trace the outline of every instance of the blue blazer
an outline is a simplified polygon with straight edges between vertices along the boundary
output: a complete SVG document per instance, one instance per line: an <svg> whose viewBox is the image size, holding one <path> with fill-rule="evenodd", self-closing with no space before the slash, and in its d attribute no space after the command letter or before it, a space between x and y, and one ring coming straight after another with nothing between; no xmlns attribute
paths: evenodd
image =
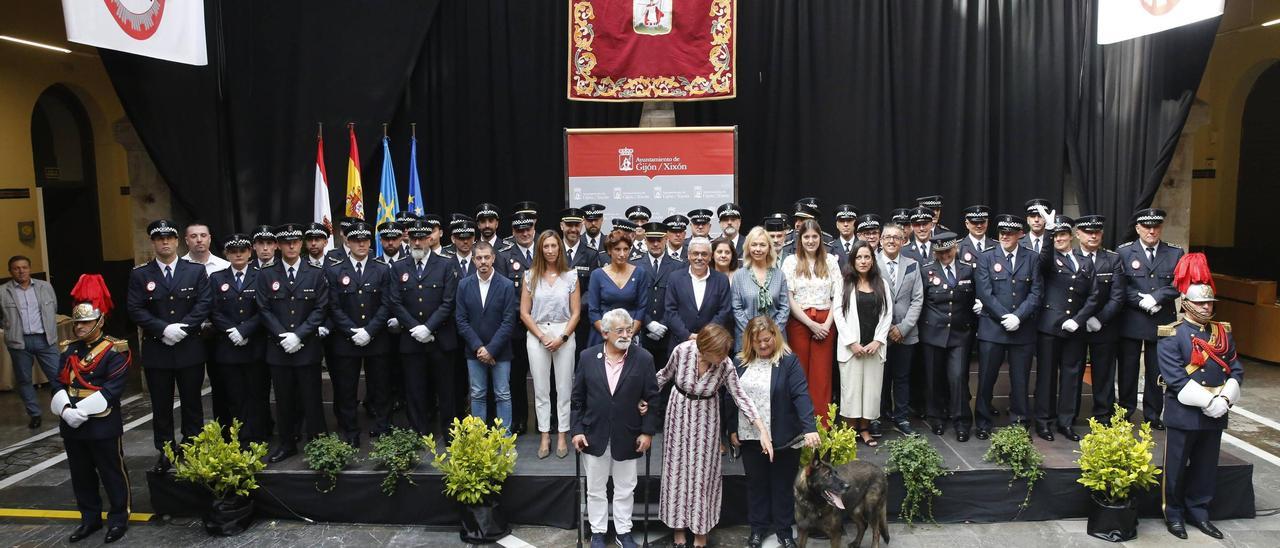
<svg viewBox="0 0 1280 548"><path fill-rule="evenodd" d="M613 393L609 391L604 362L603 345L594 345L580 352L571 395L571 436L586 435L588 446L584 452L594 456L603 456L606 446L610 448L611 457L615 460L627 460L639 458L643 454L635 451L636 438L641 434L655 435L659 414L652 412L660 402L652 354L640 347L633 344L628 351L622 373ZM648 402L650 411L642 417L637 407L640 401Z"/></svg>
<svg viewBox="0 0 1280 548"><path fill-rule="evenodd" d="M306 366L319 364L323 357L324 345L318 334L318 328L325 324L329 303L329 287L322 269L312 266L307 260L299 260L295 283L289 283L283 261L258 272L256 293L262 321L264 327L267 347L265 356L267 364L278 366ZM303 348L293 354L285 353L280 345L280 335L290 332L296 334L303 344Z"/></svg>
<svg viewBox="0 0 1280 548"><path fill-rule="evenodd" d="M1243 385L1244 369L1238 358L1234 336L1230 330L1230 324L1223 322L1212 322L1202 327L1188 321L1180 321L1173 325L1161 326L1161 330L1171 334L1160 338L1157 344L1157 356L1160 375L1166 384L1163 419L1168 427L1184 430L1226 430L1229 413L1217 418L1212 418L1204 415L1201 408L1185 405L1178 401L1178 393L1189 383L1198 383L1207 388L1222 387L1230 377ZM1225 346L1226 350L1222 358L1231 367L1229 374L1213 358L1206 358L1204 366L1187 371L1191 363L1193 348L1191 339L1195 338L1217 343L1220 335L1226 335Z"/></svg>
<svg viewBox="0 0 1280 548"><path fill-rule="evenodd" d="M392 316L388 295L391 289L391 270L384 258L366 260L363 269L363 277L358 276L350 260L327 266L324 271L329 288L328 324L331 331L329 343L336 356L356 358L384 355L394 350L391 346L395 336L385 332L387 328L387 319ZM352 343L353 329L364 328L371 337L371 341L362 348Z"/></svg>
<svg viewBox="0 0 1280 548"><path fill-rule="evenodd" d="M199 335L202 323L211 316L212 294L204 266L179 258L173 268L172 281L166 281L162 269L154 259L136 267L130 273L126 307L129 316L142 331L141 340L142 345L141 364L149 368L177 368L201 364L206 361L205 343ZM185 323L188 336L173 346L162 343L164 328L173 323Z"/></svg>
<svg viewBox="0 0 1280 548"><path fill-rule="evenodd" d="M213 361L223 364L261 363L264 355L266 338L261 333L261 319L256 299L258 270L246 266L242 281L242 289L237 289L234 277L234 269L230 267L213 273L210 277L210 284L213 289L213 304L211 320L217 332L213 333ZM227 338L226 330L235 328L249 341L243 346L236 346Z"/></svg>
<svg viewBox="0 0 1280 548"><path fill-rule="evenodd" d="M776 448L803 434L816 432L815 411L808 391L807 382L797 357L793 354L785 354L772 369L770 392L770 436ZM733 398L726 398L728 414L726 424L730 432L737 432L739 410ZM735 361L736 370L739 377L746 371L745 365Z"/></svg>
<svg viewBox="0 0 1280 548"><path fill-rule="evenodd" d="M416 260L398 261L392 268L391 289L388 296L393 315L406 333L419 325L426 325L436 339L426 346L409 336L400 336L399 352L405 354L422 354L429 345L437 345L441 350L451 351L457 348L457 334L454 323L455 298L457 291L457 263L451 259L432 252L427 258L422 277L417 276Z"/></svg>
<svg viewBox="0 0 1280 548"><path fill-rule="evenodd" d="M1010 268L1003 249L997 246L981 254L975 273L976 297L983 302L983 313L979 319L977 336L979 340L1004 344L1035 344L1037 330L1034 324L1040 305L1042 284L1039 266L1039 255L1029 248L1016 246L1014 269ZM1021 320L1018 330L1011 332L1006 331L1000 322L1004 314L1013 314Z"/></svg>
<svg viewBox="0 0 1280 548"><path fill-rule="evenodd" d="M481 306L478 275L473 274L459 281L455 305L455 319L459 334L465 345L468 359L474 359L476 351L484 346L496 361L510 361L513 357L511 337L516 323L519 304L512 281L495 270L492 274L485 304Z"/></svg>
<svg viewBox="0 0 1280 548"><path fill-rule="evenodd" d="M668 328L669 342L668 352L677 345L688 340L689 336L709 324L719 324L732 332L734 327L733 323L732 296L728 277L721 272L710 270L706 285L701 309L695 308L696 302L693 291L692 277L688 268L670 274L667 284L664 306L664 322Z"/></svg>
<svg viewBox="0 0 1280 548"><path fill-rule="evenodd" d="M1174 322L1178 318L1174 302L1181 293L1172 285L1174 269L1184 252L1181 248L1162 241L1157 245L1155 262L1151 263L1139 239L1121 245L1117 249L1125 279L1124 286L1127 305L1120 312L1118 325L1121 337L1154 341L1157 337L1157 327ZM1151 295L1162 308L1154 316L1141 309L1139 292Z"/></svg>

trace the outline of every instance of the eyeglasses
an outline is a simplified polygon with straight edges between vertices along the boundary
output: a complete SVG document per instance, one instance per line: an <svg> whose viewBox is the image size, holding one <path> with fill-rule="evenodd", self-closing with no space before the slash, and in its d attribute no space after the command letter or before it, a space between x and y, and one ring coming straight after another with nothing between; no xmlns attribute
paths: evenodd
<svg viewBox="0 0 1280 548"><path fill-rule="evenodd" d="M900 241L904 239L902 236L894 235L882 235L880 239L887 241Z"/></svg>
<svg viewBox="0 0 1280 548"><path fill-rule="evenodd" d="M631 327L624 327L622 328L617 328L610 330L613 334L618 335L631 335L634 333L634 329Z"/></svg>

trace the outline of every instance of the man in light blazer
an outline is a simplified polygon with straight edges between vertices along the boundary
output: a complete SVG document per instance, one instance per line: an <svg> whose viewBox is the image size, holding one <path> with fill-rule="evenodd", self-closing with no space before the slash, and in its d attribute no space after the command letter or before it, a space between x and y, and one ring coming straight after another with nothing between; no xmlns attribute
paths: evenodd
<svg viewBox="0 0 1280 548"><path fill-rule="evenodd" d="M40 427L42 414L32 383L32 365L37 363L49 381L55 381L60 368L60 358L57 343L56 312L57 299L53 288L47 281L31 278L31 260L24 256L18 255L9 258L8 265L12 280L0 287L0 325L5 331L5 342L11 357L17 389L30 419L27 428L35 429Z"/></svg>
<svg viewBox="0 0 1280 548"><path fill-rule="evenodd" d="M612 503L617 546L636 547L631 537L633 494L637 481L637 461L649 448L659 421L657 413L640 413L641 402L654 409L658 404L658 393L652 355L640 346L632 345L631 318L625 309L614 309L604 314L600 322L606 342L582 350L576 367L571 400L571 431L573 445L583 456L587 479L587 510L592 534L591 546L604 546L604 537L608 527L607 484L612 476L614 489Z"/></svg>
<svg viewBox="0 0 1280 548"><path fill-rule="evenodd" d="M890 301L892 305L892 325L888 333L889 345L887 351L881 401L881 418L890 422L904 435L910 435L914 433L909 421L908 413L912 372L918 361L921 375L917 375L917 384L923 385L923 362L918 359L916 350L919 339L917 324L923 303L923 290L918 263L913 259L901 253L906 233L900 225L890 223L882 228L881 248L877 256L880 271L888 282L891 290Z"/></svg>
<svg viewBox="0 0 1280 548"><path fill-rule="evenodd" d="M487 421L488 387L492 381L497 415L508 432L512 429L512 415L510 373L513 356L511 339L519 306L513 282L505 276L495 276L494 264L495 252L491 244L482 241L475 244L472 255L476 271L459 282L456 300L455 319L459 335L464 343L470 384L471 414Z"/></svg>

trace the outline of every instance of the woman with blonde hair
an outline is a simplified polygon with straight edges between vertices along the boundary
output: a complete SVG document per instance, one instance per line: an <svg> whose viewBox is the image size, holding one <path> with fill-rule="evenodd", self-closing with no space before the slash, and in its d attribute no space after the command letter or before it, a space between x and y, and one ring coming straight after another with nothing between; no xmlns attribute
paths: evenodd
<svg viewBox="0 0 1280 548"><path fill-rule="evenodd" d="M836 337L833 332L835 316L832 311L843 307L843 282L838 258L827 250L819 223L807 218L796 232L796 252L783 260L781 269L787 282L790 316L786 324L786 335L807 379L810 397L815 407L825 408L832 398L832 370Z"/></svg>
<svg viewBox="0 0 1280 548"><path fill-rule="evenodd" d="M767 316L780 325L785 323L789 313L787 281L777 266L777 252L764 228L758 226L751 229L744 241L746 253L743 267L737 270L732 277L733 310L736 328L735 350L743 347L741 335L750 319L759 316Z"/></svg>
<svg viewBox="0 0 1280 548"><path fill-rule="evenodd" d="M554 369L556 395L557 457L564 458L568 452L566 434L570 428L570 399L572 388L576 345L575 330L580 314L580 293L576 271L568 266L561 237L554 230L545 230L537 237L532 265L524 274L520 304L520 318L527 330L525 343L534 385L537 426L541 436L538 458L546 458L550 451L550 378Z"/></svg>
<svg viewBox="0 0 1280 548"><path fill-rule="evenodd" d="M887 281L880 274L874 253L868 243L860 240L853 244L848 262L843 269L843 307L835 312L837 336L836 348L841 380L839 415L852 421L864 443L871 447L879 445L868 430L870 421L879 416L884 364L886 356L887 337L892 317L892 308L887 296L891 294Z"/></svg>

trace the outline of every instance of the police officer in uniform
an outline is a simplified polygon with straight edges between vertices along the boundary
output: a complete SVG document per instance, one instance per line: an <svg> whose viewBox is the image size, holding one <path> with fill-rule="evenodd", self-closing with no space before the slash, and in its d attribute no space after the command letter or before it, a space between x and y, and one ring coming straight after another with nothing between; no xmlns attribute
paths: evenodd
<svg viewBox="0 0 1280 548"><path fill-rule="evenodd" d="M237 418L243 423L239 438L245 442L265 442L269 436L266 420L269 414L269 376L262 362L265 351L265 341L261 329L261 319L256 297L259 271L249 267L248 261L252 253L250 240L246 234L232 233L223 242L224 255L231 264L229 268L214 273L210 278L213 300L211 317L215 332L209 373L215 417L224 428L229 428Z"/></svg>
<svg viewBox="0 0 1280 548"><path fill-rule="evenodd" d="M521 293L524 273L532 267L537 216L535 204L531 202L518 202L515 207L517 211L511 218L512 240L496 253L494 272L508 278L515 284L516 296ZM528 376L529 366L527 349L524 344L512 343L511 347L513 356L511 361L510 384L512 411L512 433L523 434L527 430L528 414ZM521 323L512 328L511 341L523 341L527 330Z"/></svg>
<svg viewBox="0 0 1280 548"><path fill-rule="evenodd" d="M347 215L339 219L338 226L338 232L342 237L342 241L332 250L326 253L326 258L327 264L334 264L339 263L346 259L348 250L345 239L346 233L351 227L353 222L361 220Z"/></svg>
<svg viewBox="0 0 1280 548"><path fill-rule="evenodd" d="M689 221L690 231L690 237L706 237L710 240L711 224L713 213L710 209L700 208L689 211L687 215ZM687 253L685 257L687 263Z"/></svg>
<svg viewBox="0 0 1280 548"><path fill-rule="evenodd" d="M943 197L940 195L929 195L916 198L917 207L923 207L928 208L932 212L933 226L931 236L943 232L950 232L950 229L941 224L941 216L943 208Z"/></svg>
<svg viewBox="0 0 1280 548"><path fill-rule="evenodd" d="M1216 301L1212 277L1203 253L1191 253L1181 259L1177 269L1180 274L1174 283L1183 298L1183 320L1159 327L1159 340L1156 351L1159 372L1166 385L1164 415L1167 431L1162 493L1165 520L1170 533L1182 539L1187 539L1185 524L1189 523L1211 538L1222 539L1224 535L1209 520L1209 507L1213 497L1222 434L1227 427L1229 409L1240 401L1244 371L1238 355L1230 324L1212 320Z"/></svg>
<svg viewBox="0 0 1280 548"><path fill-rule="evenodd" d="M1043 440L1054 441L1054 429L1072 442L1079 442L1080 436L1074 431L1073 424L1078 409L1085 353L1084 322L1096 313L1099 303L1094 288L1094 272L1092 262L1075 252L1072 246L1072 221L1064 216L1057 216L1054 225L1049 228L1053 249L1047 249L1040 254L1039 265L1042 278L1041 310L1038 315L1037 366L1035 395L1036 433Z"/></svg>
<svg viewBox="0 0 1280 548"><path fill-rule="evenodd" d="M908 241L903 248L903 253L920 263L928 262L933 256L931 249L931 239L934 234L934 219L932 210L925 207L916 207L910 211L910 228L908 236Z"/></svg>
<svg viewBox="0 0 1280 548"><path fill-rule="evenodd" d="M988 223L991 209L987 206L978 204L967 207L962 211L967 234L961 238L958 244L958 252L961 260L972 263L976 262L979 255L989 248L996 246L996 241L988 235Z"/></svg>
<svg viewBox="0 0 1280 548"><path fill-rule="evenodd" d="M472 251L477 238L478 225L469 217L457 213L450 224L450 232L451 244L445 247L443 255L453 260L459 280L474 272L474 263L472 257Z"/></svg>
<svg viewBox="0 0 1280 548"><path fill-rule="evenodd" d="M652 215L651 210L645 206L641 205L635 205L626 209L624 214L627 219L639 226L650 221Z"/></svg>
<svg viewBox="0 0 1280 548"><path fill-rule="evenodd" d="M665 240L673 225L654 222L644 224L646 236L645 243L647 251L644 256L630 261L637 268L648 273L647 278L651 284L649 293L650 299L646 306L646 317L650 319L643 327L644 331L641 343L654 357L654 364L666 364L668 356L668 326L662 323L665 313L665 298L669 275L673 272L688 268L686 263L666 252Z"/></svg>
<svg viewBox="0 0 1280 548"><path fill-rule="evenodd" d="M882 220L878 214L872 213L865 213L858 216L855 226L855 232L857 239L866 242L876 253L881 249L880 240L883 227ZM904 228L904 233L909 231L904 224L894 222Z"/></svg>
<svg viewBox="0 0 1280 548"><path fill-rule="evenodd" d="M770 242L774 249L777 256L775 267L780 267L784 258L783 251L787 242L788 216L783 213L775 213L765 217L762 221L762 225L769 237Z"/></svg>
<svg viewBox="0 0 1280 548"><path fill-rule="evenodd" d="M574 208L563 209L560 218L560 230L564 241L566 257L569 267L575 271L578 278L578 288L584 288L588 286L591 272L600 266L599 252L587 245L585 239L581 234L585 219L585 214L582 209ZM578 348L586 348L591 329L590 322L579 321L575 329L575 337ZM586 317L587 309L585 299L581 299L580 317Z"/></svg>
<svg viewBox="0 0 1280 548"><path fill-rule="evenodd" d="M1123 244L1117 248L1125 276L1126 305L1120 314L1120 333L1118 379L1119 403L1130 416L1136 410L1137 386L1141 355L1151 356L1156 344L1157 326L1174 322L1176 318L1174 304L1179 292L1173 287L1174 267L1184 254L1181 248L1161 240L1162 225L1166 215L1162 209L1149 208L1135 212L1134 219L1138 239ZM1147 362L1143 364L1144 380L1143 418L1159 431L1165 429L1161 417L1163 399L1157 379L1159 369Z"/></svg>
<svg viewBox="0 0 1280 548"><path fill-rule="evenodd" d="M676 214L667 217L663 220L663 224L667 226L667 246L665 251L669 257L679 260L683 262L687 262L687 250L685 245L686 239L686 229L690 222L689 218L683 215Z"/></svg>
<svg viewBox="0 0 1280 548"><path fill-rule="evenodd" d="M403 227L399 222L391 221L380 223L377 227L377 234L381 248L381 253L377 255L375 260L389 266L402 259L406 255L402 246L402 239L404 234Z"/></svg>
<svg viewBox="0 0 1280 548"><path fill-rule="evenodd" d="M129 316L141 330L142 360L154 415L153 421L154 445L158 451L174 440L172 412L174 388L176 384L181 406L181 429L183 441L198 434L203 426L203 412L201 390L205 374L204 365L207 358L203 341L197 336L202 324L210 315L212 296L205 267L179 258L176 253L179 230L169 220L161 219L152 222L148 227L156 259L136 266L130 274L127 307ZM153 470L157 472L166 472L172 465L162 452Z"/></svg>
<svg viewBox="0 0 1280 548"><path fill-rule="evenodd" d="M1105 220L1103 215L1085 215L1078 218L1075 227L1080 246L1077 253L1094 265L1094 291L1098 304L1093 316L1085 319L1085 331L1084 338L1091 364L1092 404L1090 415L1104 422L1112 414L1115 401L1116 361L1119 329L1115 328L1115 322L1125 305L1124 270L1118 253L1102 248Z"/></svg>
<svg viewBox="0 0 1280 548"><path fill-rule="evenodd" d="M388 416L404 408L405 400L402 383L394 381L403 377L398 349L401 331L394 315L389 314L386 329L382 337L387 339L388 354L384 357L385 366L388 370L386 377L389 381L387 386ZM413 213L406 211L398 214L395 222L384 222L378 225L378 236L383 252L374 259L389 267L408 257L408 246L406 242L403 219L417 220ZM377 412L370 398L366 397L364 407L371 417L378 417ZM381 375L368 372L368 361L365 366L366 385L371 375Z"/></svg>
<svg viewBox="0 0 1280 548"><path fill-rule="evenodd" d="M434 254L440 254L443 252L442 239L444 232L441 216L433 213L428 213L423 215L423 220L431 230L427 237L428 243L428 249ZM406 233L408 232L406 226Z"/></svg>
<svg viewBox="0 0 1280 548"><path fill-rule="evenodd" d="M130 489L128 472L124 462L122 441L124 432L120 400L126 387L130 355L127 341L108 338L102 330L109 309L110 296L100 275L85 275L71 292L79 302L72 310L74 340L63 342L62 365L58 377L51 382L54 392L50 410L60 418L59 431L64 443L74 493L81 520L68 539L73 543L83 540L103 527L101 515L103 508L99 487L106 492L109 506L104 542L109 544L120 540L126 534L130 510Z"/></svg>
<svg viewBox="0 0 1280 548"><path fill-rule="evenodd" d="M603 238L602 229L605 206L598 204L588 204L581 207L583 218L583 239L587 247L598 251L603 242Z"/></svg>
<svg viewBox="0 0 1280 548"><path fill-rule="evenodd" d="M475 214L473 218L477 228L476 241L485 241L491 244L495 250L500 249L499 239L497 235L497 231L501 214L499 209L495 204L485 202L477 205Z"/></svg>
<svg viewBox="0 0 1280 548"><path fill-rule="evenodd" d="M835 218L837 233L830 247L832 253L836 255L839 264L842 268L846 263L853 244L858 238L856 233L858 214L854 206L847 204L841 204L836 207ZM876 251L875 246L872 253Z"/></svg>
<svg viewBox="0 0 1280 548"><path fill-rule="evenodd" d="M326 262L325 257L327 253L326 248L329 243L330 231L323 223L313 222L307 225L304 231L304 240L306 251L307 260L314 266L320 268L324 268Z"/></svg>
<svg viewBox="0 0 1280 548"><path fill-rule="evenodd" d="M924 292L924 300L918 325L925 370L926 415L931 431L936 435L943 435L947 421L952 422L957 442L968 442L973 421L973 415L969 405L971 397L969 387L969 353L976 321L975 312L982 310L976 298L974 279L975 264L958 259L956 234L942 231L931 238L934 259L921 267ZM942 402L948 402L947 408L943 407Z"/></svg>
<svg viewBox="0 0 1280 548"><path fill-rule="evenodd" d="M980 255L975 277L976 293L984 308L978 321L979 369L979 384L976 408L977 438L984 440L989 438L994 418L991 400L1000 369L1007 358L1010 382L1010 413L1013 424L1027 426L1030 415L1027 386L1036 339L1035 319L1040 307L1042 281L1037 262L1038 256L1032 251L1018 244L1023 234L1023 222L1013 215L1002 214L995 217L1000 237L999 245Z"/></svg>
<svg viewBox="0 0 1280 548"><path fill-rule="evenodd" d="M1026 211L1026 222L1030 229L1020 241L1021 245L1040 253L1052 248L1051 235L1047 229L1055 224L1054 219L1055 215L1051 201L1041 198L1030 199L1025 203Z"/></svg>
<svg viewBox="0 0 1280 548"><path fill-rule="evenodd" d="M278 244L274 234L274 228L268 225L260 225L252 232L252 240L254 256L250 263L252 268L257 269L264 269L270 267L275 263Z"/></svg>
<svg viewBox="0 0 1280 548"><path fill-rule="evenodd" d="M718 206L716 214L721 228L720 237L727 239L733 242L739 258L739 265L741 265L743 246L745 239L745 234L741 229L741 208L735 203L730 202Z"/></svg>
<svg viewBox="0 0 1280 548"><path fill-rule="evenodd" d="M257 295L267 346L265 360L269 367L276 399L276 415L278 446L268 457L268 462L277 463L297 454L296 440L302 437L304 418L307 440L317 437L326 430L322 404L320 363L324 355L318 332L325 322L330 296L323 269L315 268L301 258L302 225L291 223L276 228L276 236L281 245L281 260L272 267L259 272Z"/></svg>

